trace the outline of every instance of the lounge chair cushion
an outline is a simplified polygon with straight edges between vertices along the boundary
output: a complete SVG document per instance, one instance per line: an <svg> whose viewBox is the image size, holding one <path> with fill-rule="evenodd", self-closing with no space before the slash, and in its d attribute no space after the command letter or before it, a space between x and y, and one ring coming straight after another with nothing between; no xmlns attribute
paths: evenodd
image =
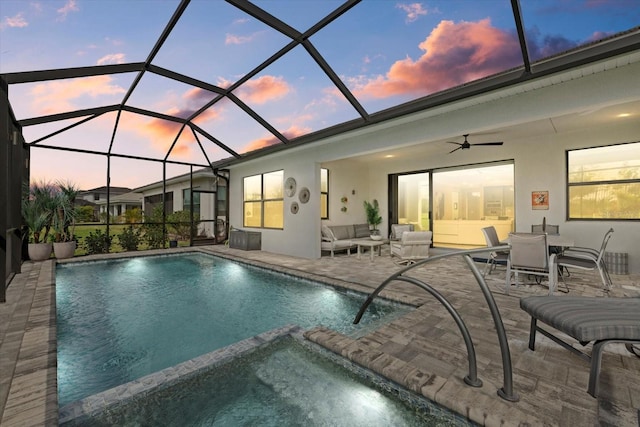
<svg viewBox="0 0 640 427"><path fill-rule="evenodd" d="M573 297L533 296L520 299L520 307L533 317L571 336L581 342L588 342L606 339L617 339L640 340L640 298L619 298Z"/></svg>

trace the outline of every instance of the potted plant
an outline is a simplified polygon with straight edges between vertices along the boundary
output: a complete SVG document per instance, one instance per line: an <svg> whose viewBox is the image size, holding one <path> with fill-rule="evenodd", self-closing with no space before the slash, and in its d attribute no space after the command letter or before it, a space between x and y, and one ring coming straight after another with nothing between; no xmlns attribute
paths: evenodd
<svg viewBox="0 0 640 427"><path fill-rule="evenodd" d="M56 258L63 259L73 257L77 246L74 234L77 215L75 208L75 198L78 194L78 190L73 184L67 183L58 183L58 187L56 192L53 196L54 204L54 209L52 215L52 227L54 231L53 236L54 239L53 248Z"/></svg>
<svg viewBox="0 0 640 427"><path fill-rule="evenodd" d="M30 186L25 186L23 193L21 211L23 220L28 229L24 236L28 241L28 254L30 259L34 261L41 261L49 258L52 251L52 245L48 240L49 231L50 231L53 206L52 185L44 183L36 183Z"/></svg>
<svg viewBox="0 0 640 427"><path fill-rule="evenodd" d="M366 214L367 219L367 223L371 226L371 235L370 237L374 240L380 240L382 237L377 227L382 222L382 218L379 212L379 204L376 198L372 202L364 201L364 206Z"/></svg>

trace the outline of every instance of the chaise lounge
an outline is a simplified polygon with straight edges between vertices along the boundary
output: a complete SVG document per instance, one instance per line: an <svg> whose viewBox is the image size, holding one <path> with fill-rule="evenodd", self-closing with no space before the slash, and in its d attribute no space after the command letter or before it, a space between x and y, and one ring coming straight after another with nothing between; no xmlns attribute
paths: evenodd
<svg viewBox="0 0 640 427"><path fill-rule="evenodd" d="M598 380L604 347L610 343L624 343L629 351L635 354L632 345L640 343L640 297L632 298L615 298L581 297L532 296L520 299L520 307L531 316L531 321L529 343L529 349L534 350L536 331L541 333L591 364L588 389L588 393L595 398L598 394ZM593 341L593 347L590 355L574 347L567 342L537 325L538 320L575 339L584 346Z"/></svg>

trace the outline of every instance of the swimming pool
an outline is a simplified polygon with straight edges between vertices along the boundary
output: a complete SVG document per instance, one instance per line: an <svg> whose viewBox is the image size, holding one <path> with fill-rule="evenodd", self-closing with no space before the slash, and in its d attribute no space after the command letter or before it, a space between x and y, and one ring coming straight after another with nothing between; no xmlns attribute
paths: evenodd
<svg viewBox="0 0 640 427"><path fill-rule="evenodd" d="M340 292L327 286L201 253L188 253L176 255L150 256L104 261L58 264L56 271L57 334L58 346L58 389L60 406L111 388L258 334L288 324L297 324L304 328L322 325L349 335L356 335L362 328L351 321L366 296ZM396 304L378 304L368 311L363 324L371 329L411 310Z"/></svg>
<svg viewBox="0 0 640 427"><path fill-rule="evenodd" d="M228 426L245 425L278 426L300 425L311 426L439 426L475 426L475 424L389 382L375 374L305 340L300 327L288 326L243 341L108 391L71 404L61 410L60 423L63 427L78 426L157 426Z"/></svg>

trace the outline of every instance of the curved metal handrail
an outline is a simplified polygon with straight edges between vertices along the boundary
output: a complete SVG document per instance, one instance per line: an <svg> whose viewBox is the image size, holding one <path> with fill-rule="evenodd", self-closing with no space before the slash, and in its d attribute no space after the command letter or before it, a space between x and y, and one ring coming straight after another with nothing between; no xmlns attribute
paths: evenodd
<svg viewBox="0 0 640 427"><path fill-rule="evenodd" d="M469 367L469 373L465 380L467 384L478 387L483 384L477 377L477 369L475 351L468 329L461 317L447 299L439 292L431 286L418 279L403 275L408 271L434 261L449 257L460 255L464 258L479 285L491 312L498 337L501 352L503 368L503 387L498 390L498 395L506 400L514 402L518 401L519 397L513 390L513 373L509 347L503 322L494 298L484 278L476 266L471 255L496 251L510 251L510 245L499 246L452 252L427 258L401 269L384 280L368 297L361 307L354 321L356 325L368 307L376 296L390 283L397 280L413 284L425 290L435 297L448 311L458 326L463 336L467 348Z"/></svg>

